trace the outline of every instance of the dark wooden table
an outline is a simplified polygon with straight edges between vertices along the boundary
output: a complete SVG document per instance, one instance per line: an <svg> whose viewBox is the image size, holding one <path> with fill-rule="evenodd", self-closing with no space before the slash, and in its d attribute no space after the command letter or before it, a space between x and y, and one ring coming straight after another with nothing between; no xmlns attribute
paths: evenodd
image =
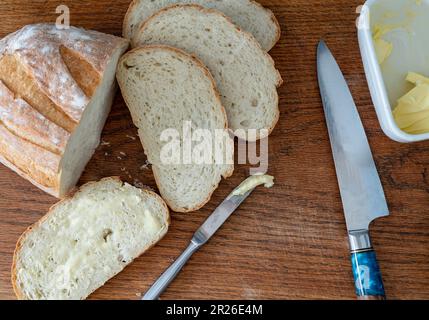
<svg viewBox="0 0 429 320"><path fill-rule="evenodd" d="M280 42L271 53L285 81L280 93L281 120L270 138L270 173L276 177L276 186L270 190L257 190L229 220L210 243L196 254L164 295L163 299L352 299L354 295L345 224L317 83L315 65L315 51L318 40L324 38L335 54L350 85L368 135L390 207L391 216L377 221L372 227L373 241L378 253L388 297L394 299L429 299L429 142L406 145L393 142L382 133L370 98L360 57L355 27L356 9L363 1L347 0L268 0L261 2L273 10L282 27L283 34ZM198 212L187 214L172 214L171 230L163 241L92 295L91 299L137 299L184 248L195 230L228 193L248 174L248 166L237 166L234 176L222 183L207 206ZM5 167L0 165L0 299L14 299L10 279L10 269L14 247L19 235L31 224L37 221L56 200L40 191ZM130 0L65 1L23 1L1 0L0 5L0 37L30 23L56 21L56 5L67 4L71 8L71 24L120 35L122 20ZM151 170L139 170L145 159L139 141L128 138L137 134L122 98L119 93L103 134L103 139L111 144L100 147L81 178L82 183L117 174L130 183L141 182L156 188ZM128 155L119 160L120 152Z"/></svg>

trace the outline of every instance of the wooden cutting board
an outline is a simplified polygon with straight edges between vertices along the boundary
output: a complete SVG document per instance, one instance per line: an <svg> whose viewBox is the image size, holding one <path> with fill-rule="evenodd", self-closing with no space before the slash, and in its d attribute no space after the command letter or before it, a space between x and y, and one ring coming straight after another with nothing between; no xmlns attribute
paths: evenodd
<svg viewBox="0 0 429 320"><path fill-rule="evenodd" d="M278 125L270 138L270 173L276 177L276 186L270 190L259 189L250 197L206 246L194 256L162 298L173 299L354 299L354 293L345 225L316 77L316 46L319 39L324 38L336 56L350 85L368 135L390 207L391 216L377 221L372 227L373 241L378 254L388 297L394 299L429 298L429 142L406 145L393 142L382 133L370 98L360 58L355 27L356 9L363 2L354 0L268 0L261 2L274 11L282 27L282 38L271 53L286 83L279 89L281 117ZM91 299L137 299L185 247L195 230L230 191L248 175L248 166L239 165L230 179L223 181L208 205L198 212L187 214L172 213L171 230L163 241L92 295ZM19 235L30 225L38 220L57 200L40 191L0 164L0 299L13 299L14 295L10 281L10 269L14 247ZM122 21L130 0L65 1L45 1L1 0L0 5L0 38L27 24L39 22L56 22L55 8L62 3L70 7L72 24L120 36ZM136 131L122 97L118 94L103 134L104 145L100 146L83 175L80 184L116 174L131 183L141 182L156 189L151 170L140 169L145 159Z"/></svg>

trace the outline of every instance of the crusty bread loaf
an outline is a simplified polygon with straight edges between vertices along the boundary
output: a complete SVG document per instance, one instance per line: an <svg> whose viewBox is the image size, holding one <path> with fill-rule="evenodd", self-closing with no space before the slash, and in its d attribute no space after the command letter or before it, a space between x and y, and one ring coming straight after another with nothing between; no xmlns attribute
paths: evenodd
<svg viewBox="0 0 429 320"><path fill-rule="evenodd" d="M66 30L58 30L54 25L46 24L28 25L0 41L0 161L37 186L56 197L62 197L73 188L99 143L100 135L109 111L116 88L115 75L116 66L120 57L128 47L128 41L114 36L72 27Z"/></svg>
<svg viewBox="0 0 429 320"><path fill-rule="evenodd" d="M123 34L125 38L131 39L134 34L149 17L158 11L172 4L198 4L207 8L212 8L220 11L231 18L234 23L247 32L252 33L265 51L269 51L276 44L280 37L280 27L276 18L272 12L265 8L255 1L249 0L159 0L155 1L151 0L134 0L131 4L124 19Z"/></svg>
<svg viewBox="0 0 429 320"><path fill-rule="evenodd" d="M100 181L83 186L73 197L65 199L52 207L48 214L23 234L17 244L14 256L12 271L12 281L15 292L19 299L32 300L75 300L84 299L120 271L137 257L155 244L166 234L169 224L169 211L163 200L153 192L139 189L123 183L117 178L107 178Z"/></svg>
<svg viewBox="0 0 429 320"><path fill-rule="evenodd" d="M151 164L161 194L172 210L179 212L187 212L199 209L207 202L223 177L229 177L233 171L233 141L227 133L227 119L211 75L200 61L179 49L163 46L146 46L128 52L119 62L117 76L122 93L132 115L133 121L139 130L139 135L148 159ZM184 141L185 137L184 128L186 122L190 123L194 134L196 129L205 129L214 138L217 130L227 136L215 147L212 139L213 145L199 144L199 154L204 154L209 160L201 164L195 157L185 161ZM167 150L168 130L175 130L180 144ZM197 142L192 142L192 152L196 151ZM177 160L169 159L169 155L178 155ZM162 134L167 134L164 139Z"/></svg>
<svg viewBox="0 0 429 320"><path fill-rule="evenodd" d="M213 9L207 9L197 5L177 5L163 9L154 15L145 22L132 40L133 47L151 44L164 44L182 49L200 58L210 71L215 79L222 101L227 113L230 128L242 139L255 140L255 137L247 136L247 130L252 129L258 130L257 139L263 138L270 134L279 119L278 96L276 88L282 83L281 76L274 66L274 62L268 54L263 51L258 43L250 34L240 31L228 18L218 11ZM259 131L266 128L267 132Z"/></svg>

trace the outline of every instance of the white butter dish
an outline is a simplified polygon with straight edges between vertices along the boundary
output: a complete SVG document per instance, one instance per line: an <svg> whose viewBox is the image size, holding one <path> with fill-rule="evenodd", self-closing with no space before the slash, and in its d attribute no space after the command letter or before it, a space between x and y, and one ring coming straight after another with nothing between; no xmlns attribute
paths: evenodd
<svg viewBox="0 0 429 320"><path fill-rule="evenodd" d="M385 134L393 140L406 143L429 140L429 133L412 135L401 130L396 123L392 111L396 107L398 99L412 89L412 85L405 81L408 72L416 72L429 77L429 41L428 37L429 23L429 0L368 0L362 8L358 24L358 36L361 53L370 91L380 124ZM380 65L378 61L373 38L374 26L382 26L391 30L383 36L394 46L390 56Z"/></svg>

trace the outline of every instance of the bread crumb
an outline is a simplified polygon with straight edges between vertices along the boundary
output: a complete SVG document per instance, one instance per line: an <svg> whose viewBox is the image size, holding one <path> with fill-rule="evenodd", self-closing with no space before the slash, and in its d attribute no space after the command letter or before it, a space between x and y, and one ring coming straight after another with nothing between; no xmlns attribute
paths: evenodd
<svg viewBox="0 0 429 320"><path fill-rule="evenodd" d="M126 167L123 167L122 166L121 171L125 173L125 175L127 175L129 179L132 179L133 178L131 174L127 169Z"/></svg>
<svg viewBox="0 0 429 320"><path fill-rule="evenodd" d="M122 159L119 155L117 158L118 160L122 160Z"/></svg>
<svg viewBox="0 0 429 320"><path fill-rule="evenodd" d="M136 137L129 135L127 135L125 136L132 140L136 140Z"/></svg>
<svg viewBox="0 0 429 320"><path fill-rule="evenodd" d="M138 188L145 190L152 191L150 192L155 192L155 190L149 186L146 185L139 180L138 179L134 179L133 185Z"/></svg>
<svg viewBox="0 0 429 320"><path fill-rule="evenodd" d="M145 162L145 164L143 164L140 168L140 170L148 170L150 168L151 164L147 159Z"/></svg>
<svg viewBox="0 0 429 320"><path fill-rule="evenodd" d="M119 152L121 156L125 157L128 155L124 152Z"/></svg>
<svg viewBox="0 0 429 320"><path fill-rule="evenodd" d="M111 145L110 142L108 142L104 140L101 141L101 146L110 146Z"/></svg>
<svg viewBox="0 0 429 320"><path fill-rule="evenodd" d="M133 183L134 186L138 188L143 189L145 188L145 185L140 181L136 179L135 179Z"/></svg>

